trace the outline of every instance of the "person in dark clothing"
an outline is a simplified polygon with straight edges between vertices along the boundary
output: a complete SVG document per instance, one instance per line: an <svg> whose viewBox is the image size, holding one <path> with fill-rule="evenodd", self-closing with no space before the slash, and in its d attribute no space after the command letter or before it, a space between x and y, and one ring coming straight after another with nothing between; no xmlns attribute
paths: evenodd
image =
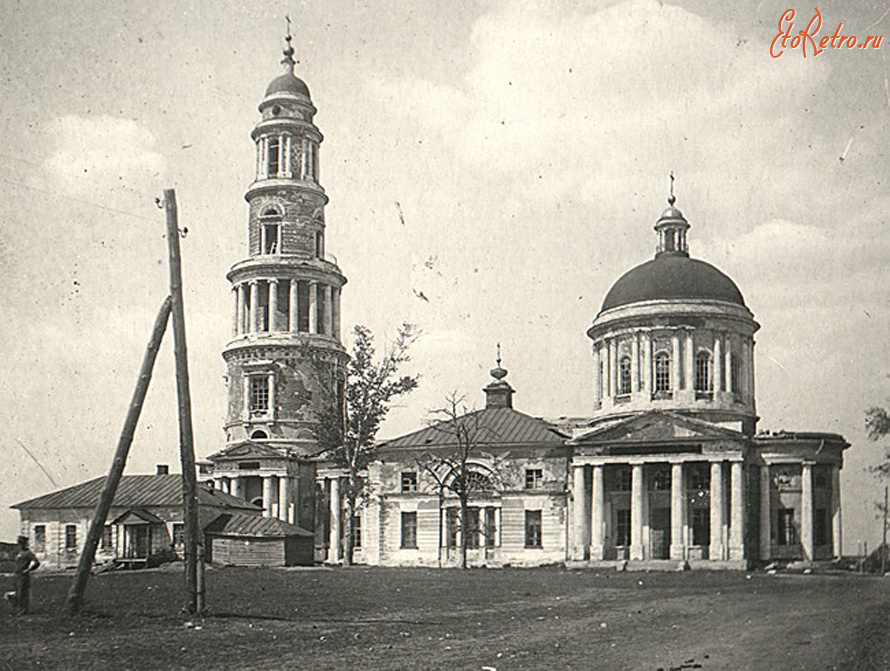
<svg viewBox="0 0 890 671"><path fill-rule="evenodd" d="M29 611L31 573L40 566L40 562L28 547L28 538L24 536L18 536L19 550L15 557L15 591L11 600L21 616Z"/></svg>

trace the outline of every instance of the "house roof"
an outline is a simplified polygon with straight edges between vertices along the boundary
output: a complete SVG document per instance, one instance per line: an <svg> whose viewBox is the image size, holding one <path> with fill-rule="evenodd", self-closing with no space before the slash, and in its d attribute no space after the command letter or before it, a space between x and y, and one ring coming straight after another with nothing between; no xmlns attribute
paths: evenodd
<svg viewBox="0 0 890 671"><path fill-rule="evenodd" d="M469 425L471 431L475 432L477 445L530 445L557 446L563 444L568 437L560 432L555 426L541 419L530 416L508 407L494 407L471 412L461 416L457 421ZM439 446L444 447L454 443L454 436L449 430L450 421L446 420L402 436L381 443L381 448L423 448Z"/></svg>
<svg viewBox="0 0 890 671"><path fill-rule="evenodd" d="M206 533L222 536L233 536L254 538L259 537L267 538L272 537L284 538L293 536L314 537L314 533L292 524L275 518L242 513L227 513L221 515L204 529Z"/></svg>
<svg viewBox="0 0 890 671"><path fill-rule="evenodd" d="M176 473L165 475L126 475L122 477L113 500L112 507L125 508L165 507L182 505L182 477ZM94 508L98 500L106 477L100 477L95 479L15 504L11 507L17 509L45 509ZM206 484L198 484L198 498L199 506L237 509L257 511L258 507L242 499L220 491L210 489Z"/></svg>

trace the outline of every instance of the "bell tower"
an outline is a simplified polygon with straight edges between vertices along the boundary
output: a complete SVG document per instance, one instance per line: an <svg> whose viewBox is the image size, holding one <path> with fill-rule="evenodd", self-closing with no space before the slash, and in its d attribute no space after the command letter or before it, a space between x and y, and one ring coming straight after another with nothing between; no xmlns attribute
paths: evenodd
<svg viewBox="0 0 890 671"><path fill-rule="evenodd" d="M341 292L346 280L333 256L325 251L325 209L328 199L320 182L319 149L323 136L314 122L316 112L307 85L295 75L294 48L289 30L281 62L284 72L270 82L258 107L261 117L251 133L256 150L253 180L244 196L249 205L247 256L229 270L233 301L232 338L221 353L227 365L228 404L225 428L227 448L211 457L221 488L262 504L267 514L311 528L292 505L298 492L289 490L302 478L311 483L310 456L319 453L317 431L322 413L341 404L348 357L341 342ZM304 491L306 507L311 507L311 491Z"/></svg>

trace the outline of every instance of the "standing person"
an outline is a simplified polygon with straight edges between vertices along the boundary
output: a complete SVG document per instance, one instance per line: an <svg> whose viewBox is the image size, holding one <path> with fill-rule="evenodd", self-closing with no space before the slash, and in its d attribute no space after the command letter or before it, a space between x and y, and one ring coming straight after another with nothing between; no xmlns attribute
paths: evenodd
<svg viewBox="0 0 890 671"><path fill-rule="evenodd" d="M28 537L19 535L18 540L19 549L15 558L15 591L14 602L19 615L27 614L29 608L31 573L40 566L40 562L28 547Z"/></svg>

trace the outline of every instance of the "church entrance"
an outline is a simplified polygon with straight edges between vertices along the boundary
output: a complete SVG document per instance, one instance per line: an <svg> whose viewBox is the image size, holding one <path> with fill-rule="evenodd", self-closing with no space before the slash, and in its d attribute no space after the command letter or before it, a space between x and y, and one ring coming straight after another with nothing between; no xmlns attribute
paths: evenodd
<svg viewBox="0 0 890 671"><path fill-rule="evenodd" d="M650 535L651 559L669 559L669 555L671 540L671 519L670 508L661 507L652 509L650 520Z"/></svg>

